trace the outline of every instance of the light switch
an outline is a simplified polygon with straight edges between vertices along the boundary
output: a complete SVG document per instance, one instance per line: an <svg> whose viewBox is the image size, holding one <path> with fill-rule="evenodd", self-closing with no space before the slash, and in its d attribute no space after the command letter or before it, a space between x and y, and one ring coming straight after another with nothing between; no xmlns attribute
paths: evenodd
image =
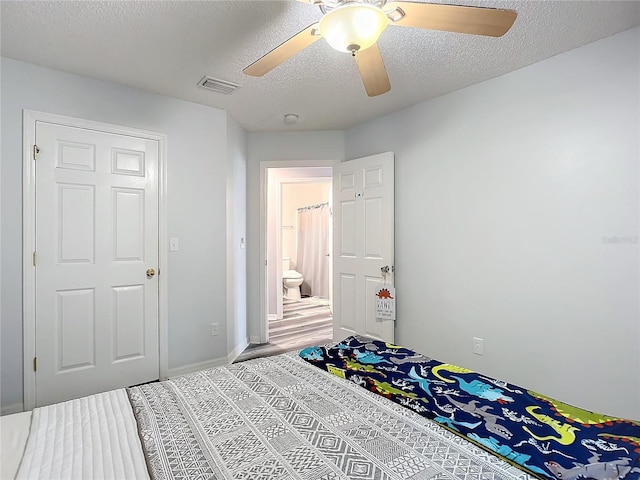
<svg viewBox="0 0 640 480"><path fill-rule="evenodd" d="M178 251L179 249L179 242L178 238L170 238L170 251Z"/></svg>
<svg viewBox="0 0 640 480"><path fill-rule="evenodd" d="M474 337L473 338L473 353L479 355L484 355L484 349L483 342L484 342L482 338Z"/></svg>
<svg viewBox="0 0 640 480"><path fill-rule="evenodd" d="M240 248L243 249L244 249L246 245L245 240L246 239L242 238L240 240Z"/></svg>

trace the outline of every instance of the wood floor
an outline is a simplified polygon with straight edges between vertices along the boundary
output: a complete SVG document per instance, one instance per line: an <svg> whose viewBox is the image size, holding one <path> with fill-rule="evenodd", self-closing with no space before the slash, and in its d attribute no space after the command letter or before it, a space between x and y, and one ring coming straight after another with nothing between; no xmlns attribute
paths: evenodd
<svg viewBox="0 0 640 480"><path fill-rule="evenodd" d="M236 359L234 363L255 358L273 355L303 348L308 346L327 343L332 341L333 330L331 312L327 300L314 297L309 297L297 301L285 299L283 306L283 319L269 322L269 342L265 344L251 345Z"/></svg>

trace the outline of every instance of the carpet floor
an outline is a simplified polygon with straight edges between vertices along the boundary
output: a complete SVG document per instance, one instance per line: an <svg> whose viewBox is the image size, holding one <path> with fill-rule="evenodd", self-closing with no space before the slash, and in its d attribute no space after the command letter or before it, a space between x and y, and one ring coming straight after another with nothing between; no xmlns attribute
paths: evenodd
<svg viewBox="0 0 640 480"><path fill-rule="evenodd" d="M331 342L333 334L332 315L329 306L328 300L315 297L307 297L298 301L285 299L283 306L283 319L269 321L269 342L265 344L250 344L234 362L234 363L255 358L269 356L303 348L309 346Z"/></svg>

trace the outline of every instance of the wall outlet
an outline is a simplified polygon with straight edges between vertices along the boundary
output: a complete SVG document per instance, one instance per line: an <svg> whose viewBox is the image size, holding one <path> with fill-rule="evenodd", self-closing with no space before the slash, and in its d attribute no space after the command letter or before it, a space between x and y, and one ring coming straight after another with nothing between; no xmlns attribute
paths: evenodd
<svg viewBox="0 0 640 480"><path fill-rule="evenodd" d="M180 247L179 246L179 239L174 237L173 236L170 240L169 245L170 243L170 251L178 251Z"/></svg>
<svg viewBox="0 0 640 480"><path fill-rule="evenodd" d="M210 324L211 332L211 336L218 336L219 330L219 323L212 323Z"/></svg>
<svg viewBox="0 0 640 480"><path fill-rule="evenodd" d="M484 342L482 338L474 337L473 338L473 353L479 355L484 355L484 347L483 342Z"/></svg>

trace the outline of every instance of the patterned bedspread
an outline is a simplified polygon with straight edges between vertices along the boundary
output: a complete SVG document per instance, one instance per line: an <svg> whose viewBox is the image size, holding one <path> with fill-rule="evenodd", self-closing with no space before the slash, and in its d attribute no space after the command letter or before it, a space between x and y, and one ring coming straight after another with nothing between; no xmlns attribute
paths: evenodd
<svg viewBox="0 0 640 480"><path fill-rule="evenodd" d="M299 354L308 362L374 392L427 417L538 477L568 480L592 479L597 480L636 480L640 478L640 423L583 410L511 384L478 374L464 368L430 359L411 350L362 337L349 337L335 346L320 346L303 349Z"/></svg>
<svg viewBox="0 0 640 480"><path fill-rule="evenodd" d="M151 476L156 479L182 478L195 479L269 479L364 479L431 480L460 479L470 480L529 479L525 473L413 412L309 364L294 352L189 374L168 381L129 388L128 392L138 424Z"/></svg>

